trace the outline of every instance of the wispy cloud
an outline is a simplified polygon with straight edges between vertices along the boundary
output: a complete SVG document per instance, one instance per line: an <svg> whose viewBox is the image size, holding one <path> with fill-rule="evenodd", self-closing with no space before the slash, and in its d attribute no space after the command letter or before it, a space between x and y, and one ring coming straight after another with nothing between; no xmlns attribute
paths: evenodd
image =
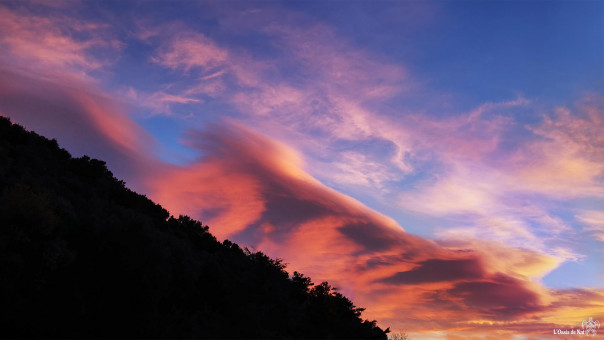
<svg viewBox="0 0 604 340"><path fill-rule="evenodd" d="M517 158L511 160L516 164L515 175L527 189L536 191L562 198L587 196L604 197L604 184L601 177L604 172L604 137L601 132L604 128L604 120L602 114L604 107L601 98L591 96L591 100L580 104L574 112L565 107L558 108L554 115L546 115L542 124L531 128L537 139L518 152Z"/></svg>
<svg viewBox="0 0 604 340"><path fill-rule="evenodd" d="M86 77L88 72L97 70L112 63L118 55L124 44L111 35L108 24L85 21L63 14L43 15L35 14L24 6L13 9L0 5L0 44L5 51L0 56L5 63L14 64L48 74L68 74L78 77Z"/></svg>
<svg viewBox="0 0 604 340"><path fill-rule="evenodd" d="M588 210L584 211L581 211L576 217L579 221L585 225L583 229L588 231L597 239L602 242L604 242L604 212L596 210Z"/></svg>
<svg viewBox="0 0 604 340"><path fill-rule="evenodd" d="M498 130L491 138L495 143L484 152L470 157L464 148L460 147L454 149L442 148L435 144L430 146L440 161L442 174L434 179L427 180L418 186L419 190L403 192L400 196L400 204L404 208L432 215L451 216L466 215L466 222L475 226L464 230L474 237L487 237L490 233L492 239L525 240L525 245L530 244L543 246L536 235L553 235L574 231L566 223L548 211L547 200L561 201L582 197L601 197L603 190L601 177L604 172L603 144L598 131L604 127L600 118L593 114L594 110L581 105L574 113L566 108L559 108L554 115L545 115L542 122L535 126L529 126L525 132L531 137L519 147L512 149L504 149L500 146L506 142L504 133L506 129ZM451 134L453 139L472 140L473 131L465 131L469 136ZM541 197L540 205L535 201L535 197ZM449 234L456 232L450 229L445 232Z"/></svg>
<svg viewBox="0 0 604 340"><path fill-rule="evenodd" d="M203 71L209 71L224 64L227 60L229 56L227 51L221 48L215 43L201 33L179 33L176 37L172 37L171 40L163 45L152 59L156 63L169 68L182 70L186 72L194 68L199 68Z"/></svg>
<svg viewBox="0 0 604 340"><path fill-rule="evenodd" d="M128 89L123 92L122 97L136 107L151 109L150 115L162 115L171 116L173 113L172 106L176 104L184 105L191 104L199 104L204 102L203 100L186 94L176 94L168 93L162 90L150 94L135 90L133 87L128 87Z"/></svg>

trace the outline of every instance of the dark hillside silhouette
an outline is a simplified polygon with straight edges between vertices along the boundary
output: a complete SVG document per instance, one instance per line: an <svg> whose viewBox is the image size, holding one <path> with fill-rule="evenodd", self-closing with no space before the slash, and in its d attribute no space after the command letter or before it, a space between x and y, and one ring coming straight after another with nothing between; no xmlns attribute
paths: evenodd
<svg viewBox="0 0 604 340"><path fill-rule="evenodd" d="M53 140L49 140L0 117L0 337L53 338L83 337L122 338L365 338L386 339L386 333L374 322L360 319L362 310L326 283L314 285L308 277L295 273L290 277L281 261L272 259L259 252L253 253L229 241L220 242L199 222L185 216L174 218L159 205L125 187L124 182L116 180L103 162L87 157L73 158Z"/></svg>

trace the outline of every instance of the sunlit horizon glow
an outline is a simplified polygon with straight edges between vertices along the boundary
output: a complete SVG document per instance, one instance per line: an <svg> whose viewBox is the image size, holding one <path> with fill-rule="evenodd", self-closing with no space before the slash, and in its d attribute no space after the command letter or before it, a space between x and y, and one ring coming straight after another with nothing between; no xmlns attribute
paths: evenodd
<svg viewBox="0 0 604 340"><path fill-rule="evenodd" d="M175 214L187 214L208 224L212 233L284 260L290 272L301 271L317 282L327 280L365 309L364 316L394 330L406 329L413 339L552 339L552 329L577 329L585 319L604 320L604 16L604 1L518 2L299 2L295 1L167 2L5 1L0 4L0 115L57 141L75 156L87 155L105 160L116 176Z"/></svg>

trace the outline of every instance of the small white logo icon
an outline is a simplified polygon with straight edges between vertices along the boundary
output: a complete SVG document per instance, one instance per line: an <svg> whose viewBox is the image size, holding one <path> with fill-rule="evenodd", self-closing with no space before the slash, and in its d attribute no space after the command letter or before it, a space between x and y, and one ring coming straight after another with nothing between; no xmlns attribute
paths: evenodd
<svg viewBox="0 0 604 340"><path fill-rule="evenodd" d="M597 330L595 330L600 328L600 324L598 320L594 321L591 316L588 321L583 320L582 325L583 330L584 328L585 334L586 335L590 335L594 336L597 334Z"/></svg>

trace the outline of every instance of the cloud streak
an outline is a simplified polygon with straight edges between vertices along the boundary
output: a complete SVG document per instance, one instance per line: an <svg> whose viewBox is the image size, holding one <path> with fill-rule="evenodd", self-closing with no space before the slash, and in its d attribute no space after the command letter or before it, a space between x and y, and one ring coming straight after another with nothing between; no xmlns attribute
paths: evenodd
<svg viewBox="0 0 604 340"><path fill-rule="evenodd" d="M187 72L194 68L199 68L203 71L207 71L224 64L229 56L228 52L220 47L201 33L180 33L177 37L172 37L170 42L163 46L151 60L163 66L173 69Z"/></svg>
<svg viewBox="0 0 604 340"><path fill-rule="evenodd" d="M402 326L400 315L405 315L404 323L420 329L449 330L481 320L498 323L517 323L531 318L537 320L562 308L571 308L573 302L560 300L555 291L548 290L531 278L540 277L558 265L557 258L527 249L515 248L496 243L486 244L451 240L439 244L407 233L394 221L323 185L303 171L300 156L287 147L234 123L209 127L208 131L188 133L189 145L198 148L204 156L196 163L178 168L155 180L153 196L173 212L192 214L217 228L211 230L222 238L228 238L287 260L292 270L300 270L315 277L330 280L361 304L368 307L368 315ZM441 322L431 318L436 314L443 315Z"/></svg>
<svg viewBox="0 0 604 340"><path fill-rule="evenodd" d="M12 9L7 6L0 6L0 45L8 52L1 55L3 61L40 72L57 75L63 77L68 74L74 77L90 79L86 73L99 69L112 63L122 48L123 43L112 37L108 30L110 26L104 23L96 23L77 19L64 15L37 15L23 6Z"/></svg>

